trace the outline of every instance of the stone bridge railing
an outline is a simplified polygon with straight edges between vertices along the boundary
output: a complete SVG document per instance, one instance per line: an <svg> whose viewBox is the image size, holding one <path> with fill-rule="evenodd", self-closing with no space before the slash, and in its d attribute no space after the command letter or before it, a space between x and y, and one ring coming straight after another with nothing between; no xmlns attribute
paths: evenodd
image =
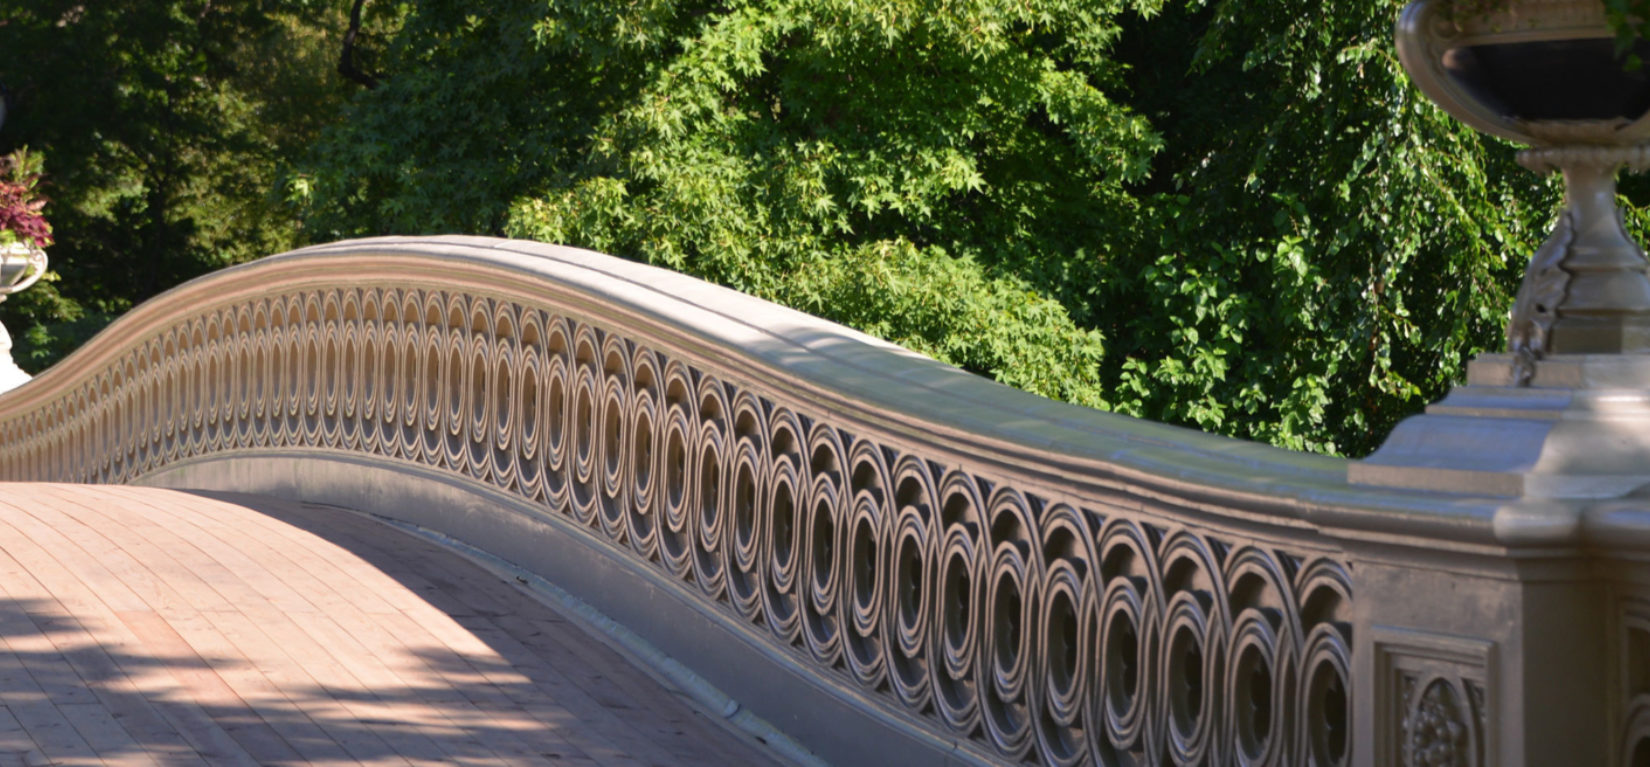
<svg viewBox="0 0 1650 767"><path fill-rule="evenodd" d="M350 241L277 256L194 281L139 307L66 361L0 399L0 479L138 483L260 492L361 509L442 532L543 575L636 632L828 760L859 764L1590 764L1650 759L1650 589L1644 588L1645 507L1625 500L1564 514L1521 499L1371 488L1347 483L1348 464L1058 404L1017 392L817 319L660 270L578 250L476 237Z"/></svg>

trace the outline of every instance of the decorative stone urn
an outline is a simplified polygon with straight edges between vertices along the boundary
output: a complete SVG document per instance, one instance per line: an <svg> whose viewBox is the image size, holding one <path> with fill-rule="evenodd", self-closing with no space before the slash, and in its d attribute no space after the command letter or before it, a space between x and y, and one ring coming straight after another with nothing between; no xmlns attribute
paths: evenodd
<svg viewBox="0 0 1650 767"><path fill-rule="evenodd" d="M1550 239L1535 255L1518 297L1508 330L1509 352L1517 357L1515 375L1527 382L1536 361L1551 354L1650 353L1650 281L1643 252L1624 232L1615 203L1614 175L1620 167L1643 171L1650 163L1650 68L1629 69L1617 51L1601 0L1422 0L1407 7L1398 23L1399 58L1420 89L1451 114L1474 128L1534 147L1520 154L1520 163L1539 172L1562 171L1569 199ZM1640 40L1641 58L1650 61L1650 47Z"/></svg>
<svg viewBox="0 0 1650 767"><path fill-rule="evenodd" d="M1528 145L1518 161L1535 172L1562 172L1568 199L1549 238L1533 256L1511 311L1505 354L1486 354L1470 363L1467 384L1397 428L1378 452L1351 467L1348 478L1359 483L1555 499L1616 497L1650 485L1650 275L1645 254L1625 231L1616 201L1615 174L1621 169L1650 170L1650 45L1641 40L1620 55L1601 0L1416 0L1403 11L1397 25L1397 47L1403 65L1421 91L1461 121L1481 131ZM1648 63L1634 69L1626 64L1629 52Z"/></svg>
<svg viewBox="0 0 1650 767"><path fill-rule="evenodd" d="M30 286L45 274L48 262L44 250L24 243L15 243L0 248L0 303L8 296ZM29 380L30 376L19 368L12 359L10 352L12 345L10 335L0 323L0 392L10 390Z"/></svg>

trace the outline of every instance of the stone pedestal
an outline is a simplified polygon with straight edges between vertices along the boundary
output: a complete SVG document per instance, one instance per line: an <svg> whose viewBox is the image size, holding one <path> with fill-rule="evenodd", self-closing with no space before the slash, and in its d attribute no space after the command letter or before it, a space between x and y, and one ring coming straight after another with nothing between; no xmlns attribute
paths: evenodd
<svg viewBox="0 0 1650 767"><path fill-rule="evenodd" d="M16 365L11 355L12 341L3 324L0 324L0 393L4 392L17 387L30 380L30 376Z"/></svg>
<svg viewBox="0 0 1650 767"><path fill-rule="evenodd" d="M1352 483L1457 493L1566 499L1615 498L1650 484L1650 355L1555 355L1536 363L1527 385L1518 386L1519 363L1514 354L1482 355L1469 365L1468 380L1422 414L1403 421L1378 451L1348 468Z"/></svg>

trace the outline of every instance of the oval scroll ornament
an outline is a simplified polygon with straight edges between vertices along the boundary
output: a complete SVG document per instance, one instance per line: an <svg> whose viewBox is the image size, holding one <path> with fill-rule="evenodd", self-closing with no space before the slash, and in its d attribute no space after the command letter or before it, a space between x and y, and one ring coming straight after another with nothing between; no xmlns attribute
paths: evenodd
<svg viewBox="0 0 1650 767"><path fill-rule="evenodd" d="M1210 486L1118 469L1137 447L1147 467L1172 443L1212 464L1237 457L1232 476L1267 474L1267 499L1289 475L1343 482L1345 465L1046 402L809 317L684 277L586 252L503 240L444 239L341 242L232 268L144 305L0 407L0 479L168 484L282 494L365 510L440 531L534 570L619 621L827 758L840 762L1093 764L1346 763L1352 598L1344 551L1291 514L1298 504L1225 517L1209 510ZM845 727L897 736L843 740ZM1202 505L1192 514L1175 497L1195 490ZM1012 429L1040 422L1041 443ZM1051 433L1064 433L1073 447L1050 448ZM1078 467L1051 482L1050 466Z"/></svg>

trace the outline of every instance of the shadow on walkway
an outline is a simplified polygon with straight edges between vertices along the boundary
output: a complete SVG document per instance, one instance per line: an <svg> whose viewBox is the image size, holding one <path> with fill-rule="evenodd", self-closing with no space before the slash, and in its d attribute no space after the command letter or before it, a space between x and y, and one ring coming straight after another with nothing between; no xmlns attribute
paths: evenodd
<svg viewBox="0 0 1650 767"><path fill-rule="evenodd" d="M559 614L474 564L430 542L350 512L246 496L65 485L6 485L0 495L0 764L504 764L713 765L773 763L763 750L726 730Z"/></svg>

